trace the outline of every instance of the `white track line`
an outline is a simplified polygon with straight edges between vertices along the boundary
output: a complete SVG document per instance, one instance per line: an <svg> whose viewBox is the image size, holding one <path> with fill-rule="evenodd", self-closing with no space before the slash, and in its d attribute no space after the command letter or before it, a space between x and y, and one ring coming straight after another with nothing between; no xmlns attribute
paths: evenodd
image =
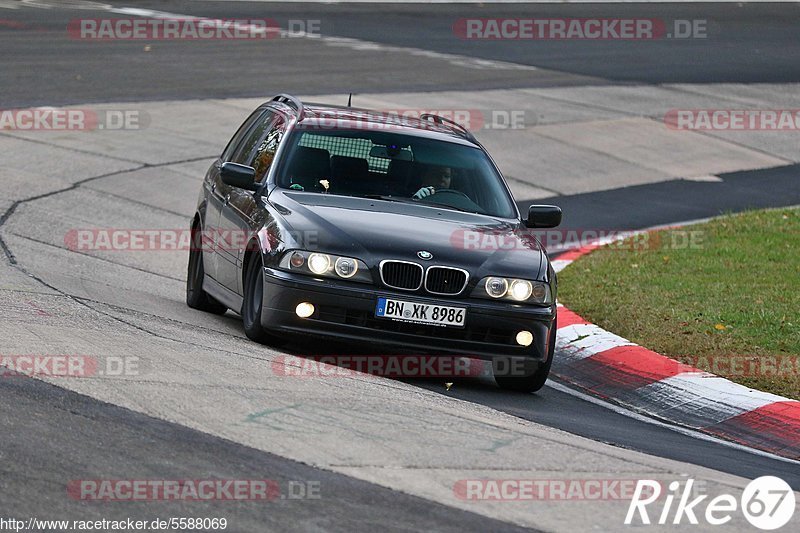
<svg viewBox="0 0 800 533"><path fill-rule="evenodd" d="M516 63L494 60L481 59L462 55L445 53L410 47L394 46L352 38L328 36L298 32L291 34L292 37L309 39L331 47L339 47L357 51L366 51L386 53L402 54L444 61L454 66L480 70L497 70L536 71L538 67ZM135 7L111 7L106 10L113 13L149 18L162 19L193 19L207 21L221 25L226 24L223 20ZM249 24L234 23L233 26L246 31L256 31L261 28L254 28ZM283 37L289 36L288 31L280 30L279 34Z"/></svg>
<svg viewBox="0 0 800 533"><path fill-rule="evenodd" d="M800 465L800 461L795 460L752 448L705 434L698 431L658 420L610 403L557 382L548 379L546 386L596 405L603 407L623 416L671 430L690 437L718 444L755 455L777 460L795 465Z"/></svg>

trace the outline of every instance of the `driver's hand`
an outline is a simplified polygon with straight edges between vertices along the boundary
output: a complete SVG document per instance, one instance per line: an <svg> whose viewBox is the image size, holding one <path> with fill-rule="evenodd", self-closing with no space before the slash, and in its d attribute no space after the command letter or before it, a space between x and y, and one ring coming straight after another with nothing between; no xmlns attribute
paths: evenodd
<svg viewBox="0 0 800 533"><path fill-rule="evenodd" d="M428 187L424 187L418 190L412 197L414 199L421 199L425 197L429 196L435 193L435 189L432 185Z"/></svg>

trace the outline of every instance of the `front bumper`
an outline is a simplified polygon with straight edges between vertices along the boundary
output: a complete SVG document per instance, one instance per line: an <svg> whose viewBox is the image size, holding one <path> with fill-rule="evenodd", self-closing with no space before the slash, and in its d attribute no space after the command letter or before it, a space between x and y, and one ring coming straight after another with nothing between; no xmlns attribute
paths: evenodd
<svg viewBox="0 0 800 533"><path fill-rule="evenodd" d="M467 298L440 298L384 289L365 284L341 282L295 274L265 267L262 325L273 332L329 337L347 341L365 342L428 354L457 355L487 359L499 357L517 357L540 362L546 361L556 314L556 305L541 307ZM374 317L378 296L467 308L465 328L443 327L405 323ZM310 302L316 307L312 317L301 319L295 314L295 307L302 302ZM523 329L533 333L533 343L526 348L516 344L516 333Z"/></svg>

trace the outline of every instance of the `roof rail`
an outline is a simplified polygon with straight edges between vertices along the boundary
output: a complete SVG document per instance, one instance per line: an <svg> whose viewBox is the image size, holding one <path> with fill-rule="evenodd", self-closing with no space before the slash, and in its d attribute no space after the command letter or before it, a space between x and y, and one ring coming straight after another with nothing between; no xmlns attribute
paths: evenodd
<svg viewBox="0 0 800 533"><path fill-rule="evenodd" d="M429 120L437 124L442 125L448 124L449 125L454 126L457 131L462 134L463 137L472 142L478 144L477 140L471 132L464 126L450 119L445 118L435 114L429 113L420 114L420 120Z"/></svg>
<svg viewBox="0 0 800 533"><path fill-rule="evenodd" d="M301 101L297 98L288 94L282 93L273 97L270 101L282 103L290 107L295 108L298 117L298 121L302 120L304 112L304 107Z"/></svg>

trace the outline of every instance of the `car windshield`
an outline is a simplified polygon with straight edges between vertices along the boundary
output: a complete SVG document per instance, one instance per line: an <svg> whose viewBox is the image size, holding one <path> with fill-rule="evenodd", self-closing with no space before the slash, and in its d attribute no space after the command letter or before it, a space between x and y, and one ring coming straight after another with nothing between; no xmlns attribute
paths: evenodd
<svg viewBox="0 0 800 533"><path fill-rule="evenodd" d="M324 131L298 128L292 136L287 162L282 168L278 181L279 187L301 191L382 199L389 201L410 202L506 218L516 217L511 197L494 167L483 151L477 148L456 143L383 131L346 130Z"/></svg>

